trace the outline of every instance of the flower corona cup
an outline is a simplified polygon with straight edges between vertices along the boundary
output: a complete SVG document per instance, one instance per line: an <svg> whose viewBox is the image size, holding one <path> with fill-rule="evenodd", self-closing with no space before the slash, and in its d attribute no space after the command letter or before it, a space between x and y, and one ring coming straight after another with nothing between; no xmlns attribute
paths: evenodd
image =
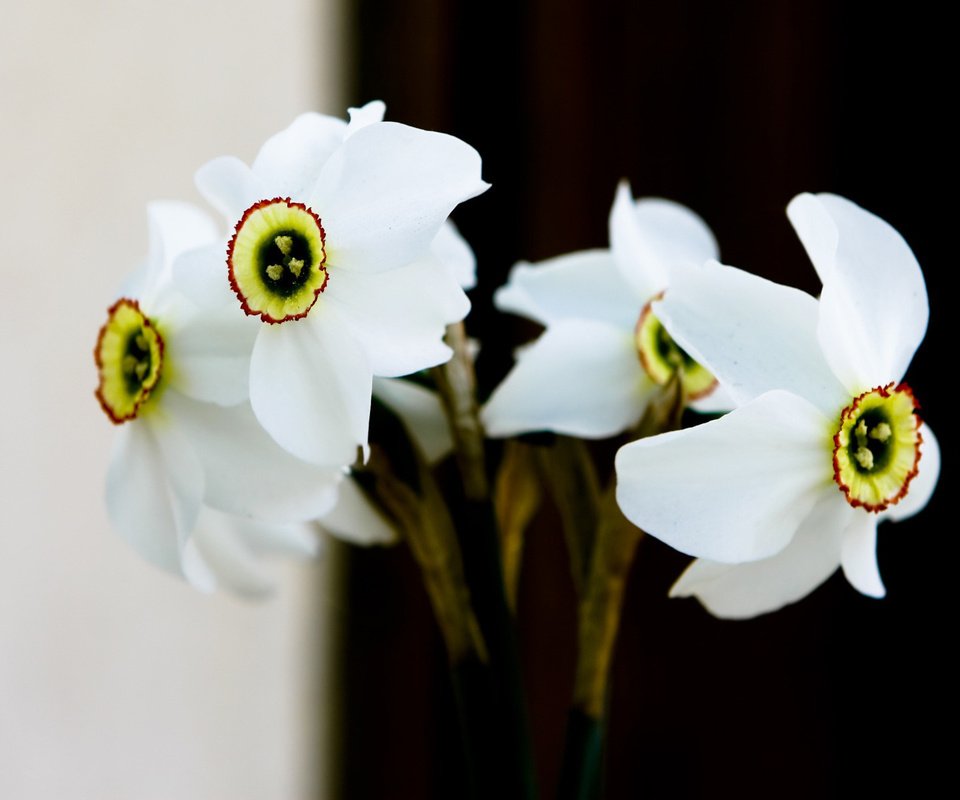
<svg viewBox="0 0 960 800"><path fill-rule="evenodd" d="M154 390L160 380L164 346L162 337L154 325L142 312L136 300L121 298L108 309L108 320L101 329L95 349L95 359L99 374L99 384L96 395L104 411L113 422L119 424L135 418Z"/></svg>
<svg viewBox="0 0 960 800"><path fill-rule="evenodd" d="M228 245L227 259L230 283L246 313L271 324L305 317L327 285L328 275L325 266L324 230L320 220L309 208L288 198L259 201L244 212Z"/></svg>

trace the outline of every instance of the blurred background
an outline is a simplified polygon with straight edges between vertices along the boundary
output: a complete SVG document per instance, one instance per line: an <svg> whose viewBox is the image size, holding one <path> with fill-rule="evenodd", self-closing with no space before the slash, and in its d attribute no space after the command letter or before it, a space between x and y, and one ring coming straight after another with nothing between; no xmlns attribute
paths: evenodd
<svg viewBox="0 0 960 800"><path fill-rule="evenodd" d="M946 776L952 752L933 725L953 707L953 526L947 523L953 443L944 392L951 309L947 237L952 233L955 127L947 120L954 96L947 26L919 3L895 9L823 0L743 3L411 0L232 2L97 2L76 7L55 1L10 7L0 38L2 273L11 305L0 319L0 351L5 370L0 469L0 798L457 798L461 766L443 650L414 566L405 549L354 551L333 542L315 564L278 566L279 593L263 605L200 595L144 564L108 527L101 499L112 430L93 400L92 344L116 287L146 251L145 202L158 197L197 200L191 172L211 157L229 152L249 161L263 139L309 107L341 116L346 106L382 97L390 119L456 134L479 149L492 190L457 211L455 220L478 254L480 279L468 330L483 341L478 378L486 393L507 373L514 344L537 332L523 321L494 313L489 299L514 262L607 244L606 219L618 179L629 178L635 194L667 196L695 208L716 232L724 261L816 293L815 276L783 213L799 191L834 191L883 216L904 234L924 268L931 299L931 326L908 377L945 452L939 495L916 519L880 529L879 560L889 597L878 602L859 596L839 575L795 607L751 622L717 622L692 601L667 601L666 591L687 561L652 539L643 543L630 585L617 654L607 770L609 797L859 797L903 779L922 797ZM574 666L575 602L561 536L549 511L530 534L521 581L518 624L542 795L554 793Z"/></svg>

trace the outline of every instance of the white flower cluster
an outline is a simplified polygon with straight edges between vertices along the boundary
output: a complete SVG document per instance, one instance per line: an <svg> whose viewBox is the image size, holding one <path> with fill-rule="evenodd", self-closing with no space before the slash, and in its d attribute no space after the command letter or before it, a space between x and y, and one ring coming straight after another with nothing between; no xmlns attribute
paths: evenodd
<svg viewBox="0 0 960 800"><path fill-rule="evenodd" d="M261 594L271 586L256 557L263 551L310 553L317 545L306 523L322 518L327 529L361 542L390 540L394 534L345 477L348 467L366 450L372 391L408 420L428 420L420 428L424 452L435 455L449 444L439 404L433 393L412 384L380 382L440 364L451 356L442 338L447 324L463 319L470 307L461 285L472 282L473 255L446 218L457 204L486 190L476 150L450 136L383 121L382 102L351 110L349 121L307 113L264 143L251 167L233 157L218 158L197 171L199 191L226 219L222 228L199 209L175 202L151 205L148 260L123 287L98 338L95 354L100 380L97 395L105 413L121 427L107 477L107 507L114 526L147 559L205 589L223 586L242 593Z"/></svg>
<svg viewBox="0 0 960 800"><path fill-rule="evenodd" d="M633 427L658 389L675 376L696 409L735 409L717 420L627 443L616 455L617 501L630 521L678 550L698 557L672 589L673 596L695 596L718 617L744 618L771 611L804 597L840 567L852 585L868 596L884 595L876 560L877 522L907 518L927 505L939 474L939 450L932 431L919 420L916 399L902 378L927 328L928 304L922 273L910 248L890 225L849 201L833 195L800 195L789 204L788 215L824 285L819 299L718 263L715 241L701 219L685 208L660 200L633 200L621 185L610 218L610 250L571 254L534 266L519 264L495 298L500 308L526 315L547 327L540 339L519 352L517 364L483 409L488 431L499 436L542 430L583 437L605 437Z"/></svg>
<svg viewBox="0 0 960 800"><path fill-rule="evenodd" d="M108 476L107 505L116 528L149 560L205 589L221 586L256 595L270 588L257 557L261 551L311 552L316 543L306 524L321 520L327 529L360 543L391 541L393 531L348 477L352 465L367 458L372 396L406 420L427 460L450 450L450 436L436 395L414 383L394 380L449 360L444 330L467 315L475 267L472 252L446 219L457 204L485 191L479 154L453 137L384 121L382 102L350 110L350 122L307 113L265 143L251 166L233 157L217 158L197 171L197 186L226 223L219 227L201 210L177 202L150 206L150 255L110 308L96 345L100 404L121 429ZM803 194L792 200L787 213L824 285L819 299L719 263L714 235L694 212L664 199L635 200L625 182L618 189L609 222L610 247L517 266L495 299L499 307L542 323L545 333L518 353L517 364L481 411L487 434L501 437L543 430L587 439L633 433L667 388L696 411L727 414L701 424L628 442L616 454L617 502L630 522L696 559L671 592L695 597L719 617L750 617L804 597L840 567L853 587L873 597L885 593L876 562L876 524L913 515L929 501L939 472L939 449L903 376L927 328L928 304L922 273L908 245L889 224L839 196Z"/></svg>

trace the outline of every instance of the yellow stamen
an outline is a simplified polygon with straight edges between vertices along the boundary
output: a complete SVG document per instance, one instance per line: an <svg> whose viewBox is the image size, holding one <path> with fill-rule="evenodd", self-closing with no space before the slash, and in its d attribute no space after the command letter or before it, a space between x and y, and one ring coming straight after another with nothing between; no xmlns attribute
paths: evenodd
<svg viewBox="0 0 960 800"><path fill-rule="evenodd" d="M284 270L283 266L278 264L269 265L266 269L267 275L273 280L278 280L282 277Z"/></svg>
<svg viewBox="0 0 960 800"><path fill-rule="evenodd" d="M892 429L887 423L883 422L874 427L869 434L871 438L881 442L887 441L892 436Z"/></svg>
<svg viewBox="0 0 960 800"><path fill-rule="evenodd" d="M874 465L874 458L872 452L866 447L860 446L855 453L855 458L863 469L868 470L872 469Z"/></svg>
<svg viewBox="0 0 960 800"><path fill-rule="evenodd" d="M288 266L290 270L295 277L299 277L304 266L304 261L300 259L290 259Z"/></svg>
<svg viewBox="0 0 960 800"><path fill-rule="evenodd" d="M284 256L288 256L290 253L293 245L293 241L292 237L285 235L275 236L274 243Z"/></svg>

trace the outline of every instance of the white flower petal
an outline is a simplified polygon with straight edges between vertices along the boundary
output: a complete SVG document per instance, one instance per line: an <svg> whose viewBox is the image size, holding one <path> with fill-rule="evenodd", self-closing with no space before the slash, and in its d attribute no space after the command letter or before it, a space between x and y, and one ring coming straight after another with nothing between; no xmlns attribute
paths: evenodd
<svg viewBox="0 0 960 800"><path fill-rule="evenodd" d="M609 232L612 255L624 279L633 286L635 295L644 303L671 284L673 268L678 265L698 266L708 259L716 259L720 253L712 233L704 221L688 208L672 201L656 198L646 198L634 202L628 182L623 181L619 184L609 220Z"/></svg>
<svg viewBox="0 0 960 800"><path fill-rule="evenodd" d="M876 555L877 515L858 508L855 514L851 517L843 534L841 553L841 563L845 577L860 592L871 597L880 598L886 594L879 572Z"/></svg>
<svg viewBox="0 0 960 800"><path fill-rule="evenodd" d="M441 227L430 246L430 253L445 266L459 286L465 290L473 289L476 284L476 257L470 246L462 236L452 221L448 219Z"/></svg>
<svg viewBox="0 0 960 800"><path fill-rule="evenodd" d="M336 506L319 520L321 526L330 533L347 542L363 546L393 544L398 540L397 533L391 525L370 502L352 479L347 479L341 485Z"/></svg>
<svg viewBox="0 0 960 800"><path fill-rule="evenodd" d="M323 552L322 542L318 535L319 531L314 521L280 524L258 520L248 520L237 518L236 529L253 553L289 556L301 559L314 557Z"/></svg>
<svg viewBox="0 0 960 800"><path fill-rule="evenodd" d="M169 366L168 381L180 392L194 399L222 405L235 405L248 399L250 362L253 347L261 325L255 318L245 316L239 307L222 307L188 314L167 329L165 357Z"/></svg>
<svg viewBox="0 0 960 800"><path fill-rule="evenodd" d="M315 183L325 163L346 138L348 124L340 119L311 112L300 115L284 130L270 137L261 148L252 166L252 170L269 196L257 199L271 199L275 197L290 197L295 200L305 194Z"/></svg>
<svg viewBox="0 0 960 800"><path fill-rule="evenodd" d="M143 304L150 305L155 287L169 276L173 259L181 253L194 247L206 244L215 239L217 230L209 216L196 207L186 203L171 201L155 201L147 206L149 249L147 259L123 282L118 296L138 299Z"/></svg>
<svg viewBox="0 0 960 800"><path fill-rule="evenodd" d="M678 344L719 379L736 403L742 404L772 389L784 389L807 399L830 416L837 414L849 400L849 395L836 379L823 357L816 335L817 301L807 294L772 282L738 269L711 262L698 269L681 270L674 277L674 282L661 300L654 305L654 312Z"/></svg>
<svg viewBox="0 0 960 800"><path fill-rule="evenodd" d="M236 294L230 286L226 252L227 246L223 240L213 244L187 251L179 256L172 265L172 275L173 283L179 291L196 305L205 309L224 307L239 309L240 305Z"/></svg>
<svg viewBox="0 0 960 800"><path fill-rule="evenodd" d="M216 588L224 588L240 596L250 599L259 599L269 596L275 588L275 583L264 568L260 560L252 553L233 528L235 518L221 512L205 509L197 523L194 538L197 553L212 575Z"/></svg>
<svg viewBox="0 0 960 800"><path fill-rule="evenodd" d="M399 379L375 378L373 385L373 394L400 417L411 436L428 462L435 462L452 451L453 443L446 415L437 393L410 381Z"/></svg>
<svg viewBox="0 0 960 800"><path fill-rule="evenodd" d="M154 425L142 418L122 426L117 436L107 476L106 501L109 516L114 527L144 558L160 568L179 575L183 575L182 554L199 512L204 491L204 477L200 464L178 431L168 424Z"/></svg>
<svg viewBox="0 0 960 800"><path fill-rule="evenodd" d="M505 285L494 294L495 305L501 310L523 315L546 325L562 320L585 319L605 322L631 330L635 327L646 299L641 300L630 285L624 280L607 250L590 250L568 254L532 265L522 262L514 266Z"/></svg>
<svg viewBox="0 0 960 800"><path fill-rule="evenodd" d="M425 254L443 222L458 203L480 194L489 186L480 179L481 162L479 154L470 146L453 137L386 122L367 125L351 135L326 163L307 204L321 217L327 237L328 264L333 268L378 272L405 265Z"/></svg>
<svg viewBox="0 0 960 800"><path fill-rule="evenodd" d="M582 320L566 320L554 324L536 341L520 353L518 363L494 392L482 411L482 418L489 436L501 437L525 432L546 430L589 438L602 438L616 434L634 425L640 418L651 395L658 390L642 369L634 345L632 334L601 322Z"/></svg>
<svg viewBox="0 0 960 800"><path fill-rule="evenodd" d="M222 156L209 161L195 173L195 185L203 197L216 209L234 224L240 219L246 209L259 200L265 199L264 188L261 182L249 167L241 160L232 156Z"/></svg>
<svg viewBox="0 0 960 800"><path fill-rule="evenodd" d="M165 399L170 414L176 416L178 425L190 438L202 463L206 478L205 502L214 508L235 514L286 523L314 519L329 510L336 500L336 488L342 477L341 469L315 466L293 456L271 439L258 422L248 404L225 408L209 403L197 402L172 392Z"/></svg>
<svg viewBox="0 0 960 800"><path fill-rule="evenodd" d="M691 401L689 405L692 409L702 414L725 413L736 407L737 405L730 393L724 388L722 384L717 384L707 395Z"/></svg>
<svg viewBox="0 0 960 800"><path fill-rule="evenodd" d="M320 299L306 319L273 325L263 325L255 343L251 363L250 399L256 417L272 437L290 453L317 465L340 466L355 461L358 446L366 445L372 387L372 373L364 351L346 332L334 309Z"/></svg>
<svg viewBox="0 0 960 800"><path fill-rule="evenodd" d="M888 223L844 198L827 194L802 194L790 202L787 213L823 283L820 305L819 337L825 355L836 375L853 395L902 378L925 333L929 314L927 294L922 273L914 255L902 236Z"/></svg>
<svg viewBox="0 0 960 800"><path fill-rule="evenodd" d="M910 483L907 495L897 503L879 514L879 518L897 521L910 517L922 510L928 503L937 484L940 471L941 461L939 444L930 427L924 424L920 430L923 440L920 447L921 455L918 473Z"/></svg>
<svg viewBox="0 0 960 800"><path fill-rule="evenodd" d="M383 121L386 109L385 105L382 101L376 100L366 103L363 107L357 108L353 107L348 109L350 119L347 132L347 136L351 135L358 130L371 124Z"/></svg>
<svg viewBox="0 0 960 800"><path fill-rule="evenodd" d="M783 549L824 492L835 492L829 446L829 421L806 400L781 390L768 393L722 418L688 429L639 440L622 447L616 457L617 499L622 511L633 523L683 553L731 564L767 558Z"/></svg>
<svg viewBox="0 0 960 800"><path fill-rule="evenodd" d="M164 265L164 273L169 271L175 258L186 251L209 244L218 238L219 230L209 215L200 209L188 203L169 201L153 202L148 205L148 215L150 231L151 260L155 259Z"/></svg>
<svg viewBox="0 0 960 800"><path fill-rule="evenodd" d="M696 597L714 616L732 619L744 619L775 611L806 596L828 579L839 567L842 530L854 510L840 498L825 495L802 523L788 546L772 557L743 564L725 564L699 559L692 563L670 590L671 597Z"/></svg>
<svg viewBox="0 0 960 800"><path fill-rule="evenodd" d="M392 377L409 374L448 361L452 351L443 341L446 324L464 319L470 308L470 302L444 265L429 256L400 268L380 273L366 273L346 270L332 271L326 291L318 302L335 306L353 338L365 350L374 375Z"/></svg>

